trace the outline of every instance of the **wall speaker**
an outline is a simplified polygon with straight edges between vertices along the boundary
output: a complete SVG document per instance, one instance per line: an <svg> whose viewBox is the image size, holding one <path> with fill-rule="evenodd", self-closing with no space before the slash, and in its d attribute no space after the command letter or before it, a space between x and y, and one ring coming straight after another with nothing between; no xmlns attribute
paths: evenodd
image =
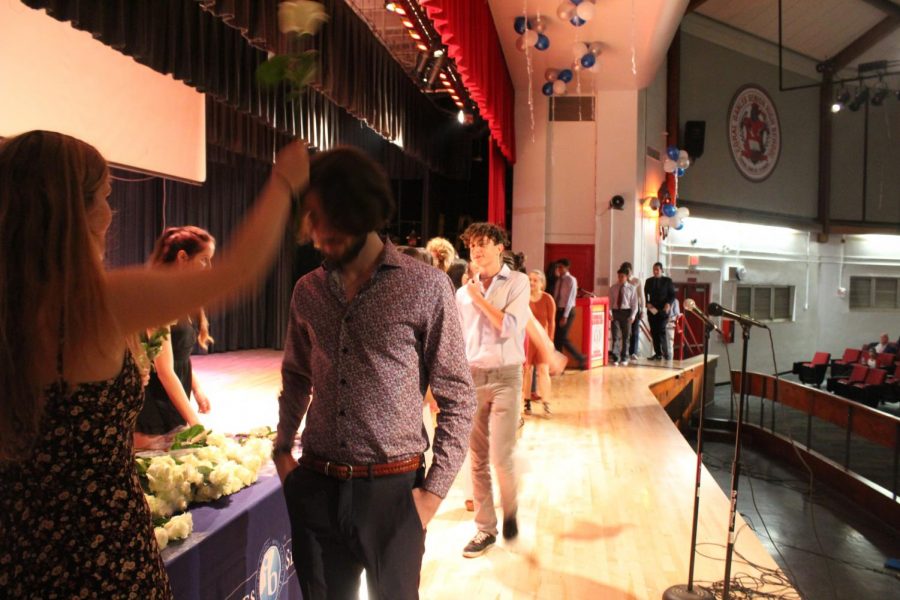
<svg viewBox="0 0 900 600"><path fill-rule="evenodd" d="M684 148L692 160L699 158L704 153L705 125L705 121L687 121L685 124L684 139Z"/></svg>
<svg viewBox="0 0 900 600"><path fill-rule="evenodd" d="M610 203L610 208L617 210L623 210L624 208L625 200L623 196L619 195L616 195L611 198Z"/></svg>

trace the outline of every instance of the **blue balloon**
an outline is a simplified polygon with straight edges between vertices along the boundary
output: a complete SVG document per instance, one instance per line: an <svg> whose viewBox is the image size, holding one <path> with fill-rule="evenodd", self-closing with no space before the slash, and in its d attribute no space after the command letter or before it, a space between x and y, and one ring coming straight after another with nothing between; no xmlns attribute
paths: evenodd
<svg viewBox="0 0 900 600"><path fill-rule="evenodd" d="M677 227L674 228L677 230L682 230L684 227L684 223L682 222L680 222Z"/></svg>
<svg viewBox="0 0 900 600"><path fill-rule="evenodd" d="M514 27L515 31L519 34L523 34L529 28L529 24L524 16L517 16L514 21Z"/></svg>
<svg viewBox="0 0 900 600"><path fill-rule="evenodd" d="M576 27L580 27L582 26L587 22L576 15L570 21L571 24Z"/></svg>
<svg viewBox="0 0 900 600"><path fill-rule="evenodd" d="M677 161L679 157L679 149L675 146L669 146L667 149L667 156L674 161Z"/></svg>
<svg viewBox="0 0 900 600"><path fill-rule="evenodd" d="M581 65L585 68L589 68L593 67L596 62L596 58L594 54L588 53L581 57L580 61Z"/></svg>
<svg viewBox="0 0 900 600"><path fill-rule="evenodd" d="M676 177L680 177L684 176L685 172L685 169L680 167L678 167L675 172Z"/></svg>
<svg viewBox="0 0 900 600"><path fill-rule="evenodd" d="M543 34L539 34L537 42L535 44L535 48L538 50L543 51L549 48L550 44L550 40L547 36Z"/></svg>
<svg viewBox="0 0 900 600"><path fill-rule="evenodd" d="M662 210L663 214L667 217L674 217L677 213L677 207L673 204L667 203L662 206Z"/></svg>
<svg viewBox="0 0 900 600"><path fill-rule="evenodd" d="M542 87L542 92L545 96L549 96L548 97L553 95L553 83L551 82L546 82Z"/></svg>
<svg viewBox="0 0 900 600"><path fill-rule="evenodd" d="M573 77L573 72L569 69L562 69L558 75L558 79L566 83L572 82Z"/></svg>

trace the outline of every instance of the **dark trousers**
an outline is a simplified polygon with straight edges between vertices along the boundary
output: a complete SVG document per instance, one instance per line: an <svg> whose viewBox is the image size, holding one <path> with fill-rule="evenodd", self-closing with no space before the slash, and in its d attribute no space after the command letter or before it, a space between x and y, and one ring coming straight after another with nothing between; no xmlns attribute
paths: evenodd
<svg viewBox="0 0 900 600"><path fill-rule="evenodd" d="M556 327L554 340L554 344L557 350L561 352L565 349L575 358L581 368L584 368L586 360L585 356L578 351L569 339L568 334L572 324L572 314L570 313L569 317L564 325L560 323L563 316L563 309L558 309L556 313Z"/></svg>
<svg viewBox="0 0 900 600"><path fill-rule="evenodd" d="M368 479L339 480L299 467L288 474L283 487L291 523L293 559L304 600L340 600L357 598L361 573L365 568L369 599L417 599L425 536L412 496L412 488L420 486L424 478L424 467L415 472Z"/></svg>
<svg viewBox="0 0 900 600"><path fill-rule="evenodd" d="M629 355L628 350L631 331L631 325L629 322L631 314L631 309L612 309L612 342L611 351L617 360L627 360Z"/></svg>
<svg viewBox="0 0 900 600"><path fill-rule="evenodd" d="M648 317L653 345L655 355L668 359L668 351L666 333L666 327L668 320L668 316L661 308L655 315L648 312Z"/></svg>
<svg viewBox="0 0 900 600"><path fill-rule="evenodd" d="M642 310L639 309L633 322L631 328L631 333L629 353L631 355L637 355L641 330L640 327L642 316Z"/></svg>

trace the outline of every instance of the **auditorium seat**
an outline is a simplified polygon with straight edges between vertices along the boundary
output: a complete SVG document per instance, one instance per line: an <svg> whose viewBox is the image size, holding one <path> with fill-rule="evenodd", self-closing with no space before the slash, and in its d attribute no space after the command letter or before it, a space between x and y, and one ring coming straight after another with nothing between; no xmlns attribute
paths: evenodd
<svg viewBox="0 0 900 600"><path fill-rule="evenodd" d="M854 364L859 362L862 350L853 348L846 348L841 359L831 360L831 377L835 378L845 376L850 373Z"/></svg>
<svg viewBox="0 0 900 600"><path fill-rule="evenodd" d="M888 372L882 369L874 368L876 369L868 369L864 382L858 383L850 383L844 389L844 396L873 408L877 408L880 402L881 397L886 391L884 383Z"/></svg>
<svg viewBox="0 0 900 600"><path fill-rule="evenodd" d="M866 365L857 364L853 366L849 378L832 377L828 379L826 386L827 390L833 393L846 397L846 394L840 392L849 385L864 382L869 369Z"/></svg>
<svg viewBox="0 0 900 600"><path fill-rule="evenodd" d="M900 361L895 366L894 372L885 379L885 383L887 387L887 392L884 398L885 402L900 402Z"/></svg>
<svg viewBox="0 0 900 600"><path fill-rule="evenodd" d="M876 356L876 368L883 369L889 372L893 370L897 354L884 352L885 353L878 353Z"/></svg>
<svg viewBox="0 0 900 600"><path fill-rule="evenodd" d="M813 384L819 387L824 379L831 355L826 352L816 352L811 362L800 362L794 363L793 372L799 376L801 382L807 384Z"/></svg>

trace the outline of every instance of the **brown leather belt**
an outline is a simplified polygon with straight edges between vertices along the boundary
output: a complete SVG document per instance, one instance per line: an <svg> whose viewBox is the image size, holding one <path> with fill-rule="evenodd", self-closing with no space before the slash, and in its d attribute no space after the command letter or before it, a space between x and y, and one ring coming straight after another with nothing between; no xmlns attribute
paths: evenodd
<svg viewBox="0 0 900 600"><path fill-rule="evenodd" d="M408 473L416 470L422 465L422 456L417 456L404 460L379 464L359 465L351 465L347 463L335 461L330 461L306 455L300 455L299 464L308 469L321 474L338 479L346 480L358 478L369 478Z"/></svg>

